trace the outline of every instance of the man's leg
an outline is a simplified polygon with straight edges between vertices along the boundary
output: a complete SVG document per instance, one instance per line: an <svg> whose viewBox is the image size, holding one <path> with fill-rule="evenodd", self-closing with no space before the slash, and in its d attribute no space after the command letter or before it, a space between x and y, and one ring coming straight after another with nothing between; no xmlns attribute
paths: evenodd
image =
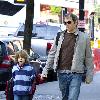
<svg viewBox="0 0 100 100"><path fill-rule="evenodd" d="M60 73L58 74L59 86L60 90L62 94L62 100L68 100L69 90L69 84L68 79L69 79L67 74L65 73Z"/></svg>
<svg viewBox="0 0 100 100"><path fill-rule="evenodd" d="M80 91L80 88L82 80L82 74L72 74L72 77L70 78L72 78L70 82L69 91L69 96L68 100L78 100L79 95Z"/></svg>

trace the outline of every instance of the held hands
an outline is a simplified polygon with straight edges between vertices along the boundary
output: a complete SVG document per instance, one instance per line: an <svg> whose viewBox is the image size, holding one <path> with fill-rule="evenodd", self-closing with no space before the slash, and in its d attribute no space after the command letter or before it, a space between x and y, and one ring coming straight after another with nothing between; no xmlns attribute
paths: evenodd
<svg viewBox="0 0 100 100"><path fill-rule="evenodd" d="M48 72L46 68L44 66L42 73L41 75L40 73L40 76L42 80L46 80L47 78L47 76Z"/></svg>
<svg viewBox="0 0 100 100"><path fill-rule="evenodd" d="M40 74L41 78L42 79L46 79L47 77L47 75L45 74Z"/></svg>

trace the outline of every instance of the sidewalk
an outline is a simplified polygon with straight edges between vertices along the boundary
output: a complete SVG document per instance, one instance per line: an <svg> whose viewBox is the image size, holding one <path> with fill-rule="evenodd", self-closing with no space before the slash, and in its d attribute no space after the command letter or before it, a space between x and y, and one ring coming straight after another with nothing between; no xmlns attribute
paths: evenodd
<svg viewBox="0 0 100 100"><path fill-rule="evenodd" d="M61 100L61 94L59 88L58 81L53 81L55 82L50 82L38 85L37 88L36 92L34 96L33 100Z"/></svg>
<svg viewBox="0 0 100 100"><path fill-rule="evenodd" d="M55 82L50 82L38 85L37 84L37 89L33 98L33 100L61 100L61 94L59 88L58 81L53 81ZM100 100L100 72L98 72L94 74L94 79L92 83L90 84L84 84L84 83L82 84L80 93L79 100ZM4 91L0 91L0 100L6 100L5 97Z"/></svg>
<svg viewBox="0 0 100 100"><path fill-rule="evenodd" d="M36 92L34 96L33 100L61 100L61 94L59 88L58 81L53 81L55 82L50 82L38 85L37 88ZM80 93L79 100L100 100L100 72L96 72L98 73L95 73L93 82L90 84L85 84L83 83L81 87L81 92Z"/></svg>

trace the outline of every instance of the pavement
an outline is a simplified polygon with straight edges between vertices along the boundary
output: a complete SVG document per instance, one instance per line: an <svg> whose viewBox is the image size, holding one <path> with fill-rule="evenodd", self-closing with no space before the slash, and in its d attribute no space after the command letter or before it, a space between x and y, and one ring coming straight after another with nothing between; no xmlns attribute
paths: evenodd
<svg viewBox="0 0 100 100"><path fill-rule="evenodd" d="M53 81L55 82L49 82L38 85L37 84L37 88L36 91L32 100L61 100L61 93L59 89L59 86L58 81ZM100 80L99 82L100 78L100 72L97 72L94 74L94 78L92 83L90 84L86 84L82 83L81 89L79 97L79 100L100 100ZM5 97L4 91L1 91L0 94L0 100L6 100Z"/></svg>
<svg viewBox="0 0 100 100"><path fill-rule="evenodd" d="M37 89L33 98L33 100L61 100L61 95L58 84L58 81L53 81L55 82L50 82L38 85L37 88Z"/></svg>
<svg viewBox="0 0 100 100"><path fill-rule="evenodd" d="M61 93L59 89L59 86L58 81L53 81L55 82L50 82L38 85L37 88L37 89L33 98L33 100L61 100ZM82 83L81 89L80 93L79 100L100 100L100 80L99 82L100 78L100 72L97 72L94 74L94 78L92 83L90 84L88 84Z"/></svg>

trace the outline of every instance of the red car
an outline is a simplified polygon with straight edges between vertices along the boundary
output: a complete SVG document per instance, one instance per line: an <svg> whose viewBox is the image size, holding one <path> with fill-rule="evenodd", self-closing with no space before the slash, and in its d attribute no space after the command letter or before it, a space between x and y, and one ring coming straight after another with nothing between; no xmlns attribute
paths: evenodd
<svg viewBox="0 0 100 100"><path fill-rule="evenodd" d="M7 38L3 39L4 38L0 39L1 40L0 43L0 90L3 90L1 89L5 87L2 86L5 86L7 79L8 81L11 77L11 70L14 63L14 60L15 52L19 50L18 45L17 47L16 42L20 42L17 40L10 40L8 39L7 41Z"/></svg>

